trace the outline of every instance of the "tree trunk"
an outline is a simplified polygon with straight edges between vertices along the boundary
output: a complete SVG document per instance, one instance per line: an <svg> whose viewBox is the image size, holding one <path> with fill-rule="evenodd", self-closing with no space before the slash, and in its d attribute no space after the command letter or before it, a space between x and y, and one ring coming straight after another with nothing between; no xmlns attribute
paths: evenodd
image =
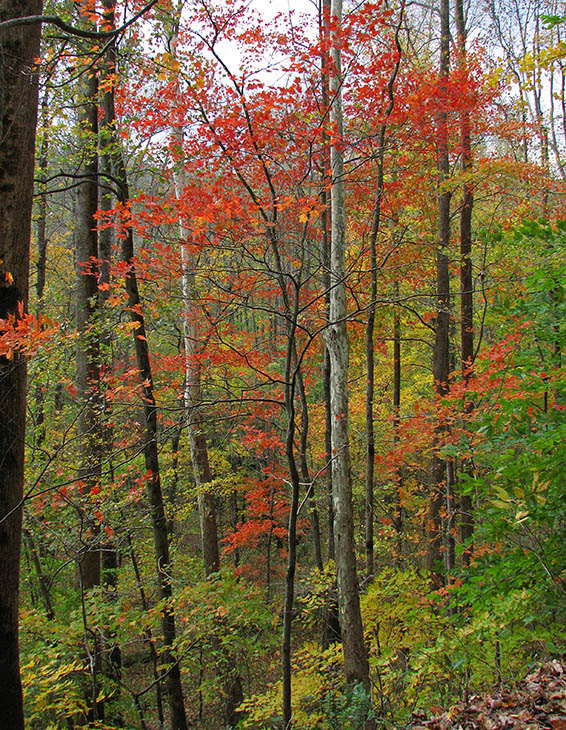
<svg viewBox="0 0 566 730"><path fill-rule="evenodd" d="M188 432L193 470L197 494L203 563L206 577L218 571L220 566L218 543L218 536L215 499L206 486L213 480L209 464L208 451L201 412L202 396L200 369L195 357L198 353L198 333L194 314L194 302L196 291L195 271L198 260L189 251L191 232L181 213L179 217L179 228L181 243L182 270L183 330L185 366L185 383L184 396L186 415L186 427ZM177 165L174 174L175 193L178 201L182 201L187 182L184 167L183 138L183 129L179 126L171 126L171 133L178 155ZM168 42L174 58L177 46L177 29ZM180 88L176 90L180 97Z"/></svg>
<svg viewBox="0 0 566 730"><path fill-rule="evenodd" d="M365 346L366 354L366 402L365 406L366 448L365 509L365 522L366 573L370 581L374 576L374 488L375 444L373 417L374 387L374 337L377 291L378 287L377 274L377 239L379 234L381 221L381 207L384 190L384 164L387 123L394 106L394 86L400 65L401 49L398 36L405 8L402 5L395 40L399 56L393 68L387 85L388 101L383 120L380 126L377 139L377 181L372 226L369 243L370 253L370 300L369 304Z"/></svg>
<svg viewBox="0 0 566 730"><path fill-rule="evenodd" d="M463 381L467 384L473 367L474 349L473 304L472 235L473 192L469 183L464 178L462 202L460 217L460 257L461 321L460 330L461 352L461 368ZM472 553L473 521L473 508L471 495L466 494L461 497L460 504L461 516L460 535L464 548L462 559L464 566L469 567ZM470 115L467 109L462 110L460 117L462 155L462 169L465 176L472 168L471 133L470 128ZM463 0L456 0L456 19L459 63L466 67L466 31L464 15ZM473 410L473 402L466 400L464 408L464 417ZM472 465L469 460L463 460L462 469L468 473L472 473Z"/></svg>
<svg viewBox="0 0 566 730"><path fill-rule="evenodd" d="M175 616L170 604L172 596L171 573L167 527L161 486L157 437L157 410L144 316L142 312L134 254L134 241L132 228L128 226L122 239L122 260L127 266L125 282L130 318L134 325L133 338L137 366L142 387L144 422L144 442L143 447L146 469L149 476L146 489L150 507L159 598L165 604L160 619L163 641L163 662L169 666L165 679L171 715L171 730L187 730L179 662L173 650L175 639ZM116 119L108 120L115 135L111 145L113 175L119 186L118 200L127 210L129 206L129 190L127 174L121 152L116 126Z"/></svg>
<svg viewBox="0 0 566 730"><path fill-rule="evenodd" d="M81 464L78 475L82 483L82 491L88 501L92 488L99 484L101 463L100 422L101 413L100 402L99 337L95 320L97 311L98 244L96 214L98 207L98 169L96 155L87 151L97 134L97 98L98 86L95 76L85 72L80 93L78 135L83 147L82 155L83 163L79 173L84 179L76 189L75 212L75 299L77 334L76 364L77 368L77 386L80 409L77 430L79 442ZM88 528L87 539L77 560L81 578L80 583L83 588L87 589L100 584L100 552L94 541L94 526L91 522L89 514L85 512L83 516Z"/></svg>
<svg viewBox="0 0 566 730"><path fill-rule="evenodd" d="M295 301L295 308L290 324L285 370L285 403L287 414L286 454L290 472L291 492L291 502L288 525L288 555L285 588L283 619L282 653L283 709L283 727L290 730L292 726L291 695L291 638L294 598L294 584L296 565L296 533L300 486L299 474L296 464L294 451L295 415L294 403L295 379L291 372L295 342L295 327L297 319L298 295Z"/></svg>
<svg viewBox="0 0 566 730"><path fill-rule="evenodd" d="M52 621L54 615L50 589L50 582L48 576L43 573L40 557L32 532L24 527L23 534L37 577L39 591L44 607L47 618Z"/></svg>
<svg viewBox="0 0 566 730"><path fill-rule="evenodd" d="M340 38L342 15L342 0L333 0L331 6L331 18L334 27L331 34L333 67L330 79L331 112L330 119L335 131L335 139L331 145L331 168L332 172L331 203L330 319L326 335L331 364L332 458L333 500L335 520L335 550L339 607L344 654L344 671L348 682L362 682L367 692L371 692L369 668L361 618L354 547L349 441L348 369L349 346L346 324L347 311L345 277L345 211L344 164L342 143L343 127L341 92L342 84ZM375 726L370 720L365 727Z"/></svg>
<svg viewBox="0 0 566 730"><path fill-rule="evenodd" d="M33 69L34 60L40 53L40 25L25 26L14 26L0 32L1 51L0 60L0 319L18 315L18 304L27 310L32 198L33 194L34 157L38 96L37 79ZM16 353L11 360L0 356L0 452L2 459L0 479L0 705L3 725L11 730L21 730L24 726L21 684L19 668L18 623L19 573L22 530L22 509L26 404L26 361ZM24 16L41 14L41 0L0 0L0 22Z"/></svg>
<svg viewBox="0 0 566 730"><path fill-rule="evenodd" d="M42 182L38 204L37 231L37 260L36 267L37 271L36 290L38 302L40 302L43 296L46 280L47 234L46 228L47 220L47 185ZM48 172L49 133L48 129L49 121L48 114L49 102L47 89L45 89L41 104L41 122L43 130L43 135L38 159L39 177L46 180Z"/></svg>
<svg viewBox="0 0 566 730"><path fill-rule="evenodd" d="M98 243L96 213L98 209L98 169L97 158L92 146L98 132L98 85L95 75L87 72L82 76L79 94L78 137L81 148L82 165L79 172L82 179L75 192L75 298L77 337L76 357L78 398L80 409L77 425L80 465L78 472L85 506L81 507L81 524L80 537L84 536L77 559L78 586L84 598L84 592L100 584L101 575L100 552L98 541L99 526L92 520L90 513L91 496L101 479L101 412L99 359L100 353L99 332L97 324L98 295ZM85 649L90 660L91 682L88 716L90 721L104 720L104 704L98 700L101 663L101 648L99 636L85 627Z"/></svg>
<svg viewBox="0 0 566 730"><path fill-rule="evenodd" d="M436 284L437 292L435 337L433 361L434 390L437 398L445 396L449 389L449 337L450 315L449 244L450 232L450 206L451 194L445 187L450 174L448 142L447 113L442 109L437 115L438 183L438 239L436 255ZM441 518L446 486L446 465L438 450L443 439L444 425L439 423L436 428L434 450L431 469L431 493L429 499L427 526L428 547L427 552L427 565L430 575L432 589L439 589L444 581L442 565L442 539ZM441 93L445 91L449 72L449 46L450 40L449 17L449 0L441 0L441 34L440 67Z"/></svg>
<svg viewBox="0 0 566 730"><path fill-rule="evenodd" d="M401 325L399 307L395 306L394 313L393 332L393 444L396 451L400 449L400 416L401 394ZM403 508L401 496L403 484L403 473L401 465L396 466L395 481L394 510L394 525L397 535L397 553L395 561L398 567L402 567L403 563ZM395 280L395 299L399 301L399 281Z"/></svg>
<svg viewBox="0 0 566 730"><path fill-rule="evenodd" d="M326 322L330 317L330 253L331 217L329 191L331 181L330 170L330 155L329 136L325 126L322 135L322 158L321 191L320 195L322 207L321 216L321 257L323 269L322 281L325 295L325 312ZM325 342L322 367L323 392L325 408L325 432L326 476L328 509L327 524L328 528L327 543L327 556L329 560L334 560L334 518L331 459L332 445L332 413L330 403L330 358L328 347ZM322 0L319 34L322 46L321 63L321 88L322 110L325 115L329 109L329 71L330 59L327 47L330 36L330 22L331 0Z"/></svg>

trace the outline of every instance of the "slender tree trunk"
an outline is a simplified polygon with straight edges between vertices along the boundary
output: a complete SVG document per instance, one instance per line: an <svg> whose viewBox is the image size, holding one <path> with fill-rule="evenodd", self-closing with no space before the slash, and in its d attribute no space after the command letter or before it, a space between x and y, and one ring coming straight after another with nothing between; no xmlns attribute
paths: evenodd
<svg viewBox="0 0 566 730"><path fill-rule="evenodd" d="M143 632L144 638L148 646L151 658L153 679L155 683L156 695L156 704L158 719L161 727L165 721L163 707L161 684L159 673L159 659L152 632L150 628L146 628ZM135 552L131 533L128 533L127 540L128 548L140 596L140 600L144 613L147 615L150 609L140 573L138 560Z"/></svg>
<svg viewBox="0 0 566 730"><path fill-rule="evenodd" d="M47 236L47 185L42 182L38 204L37 231L37 260L36 267L37 271L36 290L38 302L40 302L43 296L46 280ZM47 179L48 169L49 135L49 118L48 113L49 105L49 101L47 89L45 89L41 103L41 121L43 132L38 161L39 174L40 178Z"/></svg>
<svg viewBox="0 0 566 730"><path fill-rule="evenodd" d="M107 43L99 74L102 99L98 138L99 184L99 207L101 211L110 212L114 201L112 186L112 148L114 137L112 125L115 119L114 100L114 90L116 66L116 44L112 41ZM112 331L107 314L107 303L111 293L111 267L115 239L113 227L105 227L98 232L99 286L97 302L98 306L100 341L100 362L102 367L112 368ZM121 649L114 632L108 631L103 638L103 670L107 680L113 683L113 690L106 706L106 722L121 725L123 720L120 710L120 699L122 668ZM115 603L117 599L119 557L116 545L112 538L107 538L101 546L101 577L106 602ZM112 423L112 403L101 391L100 436L101 447L108 462L109 481L113 483L114 477L111 456L114 437ZM113 28L116 0L102 0L104 31Z"/></svg>
<svg viewBox="0 0 566 730"><path fill-rule="evenodd" d="M331 107L331 123L334 129L335 139L331 146L332 185L331 190L331 211L330 320L326 335L331 364L332 456L333 499L335 518L335 552L340 618L344 655L344 671L348 682L362 682L367 691L371 692L369 668L361 618L354 546L349 440L348 369L348 335L346 326L347 310L346 298L344 161L342 144L343 126L341 95L342 81L340 39L342 16L342 0L332 0L331 17L333 25L331 50L333 65L330 81ZM373 721L368 721L365 728L374 727Z"/></svg>
<svg viewBox="0 0 566 730"><path fill-rule="evenodd" d="M393 91L400 64L401 50L398 35L404 12L404 5L402 5L395 41L399 57L393 68L387 85L388 103L384 113L384 118L378 132L377 169L377 182L373 218L369 244L370 252L370 299L366 329L366 407L365 411L366 441L365 517L366 575L371 579L374 573L374 485L375 443L373 419L374 385L374 339L376 304L378 284L377 277L377 242L381 221L381 207L384 190L384 164L387 123L394 106L394 98Z"/></svg>
<svg viewBox="0 0 566 730"><path fill-rule="evenodd" d="M451 194L445 187L450 174L449 161L447 115L446 111L442 110L437 115L438 180L438 241L436 255L436 286L437 290L435 340L433 362L434 389L437 399L447 394L449 387L449 341L450 307L449 252L450 224L450 204ZM442 510L446 485L446 467L444 459L438 454L438 449L443 439L444 427L442 423L436 426L435 445L435 452L432 458L431 477L431 488L427 524L428 545L427 556L427 567L430 572L432 589L438 589L444 582L442 566ZM440 69L441 91L445 91L449 72L449 45L450 39L449 18L449 0L441 0L441 36Z"/></svg>
<svg viewBox="0 0 566 730"><path fill-rule="evenodd" d="M460 256L461 322L460 329L462 378L467 385L473 365L474 353L473 302L472 233L473 191L465 176L472 170L471 129L469 111L463 108L460 117L462 156L462 168L464 176L462 203L460 215ZM461 516L460 535L464 548L462 559L464 566L469 567L472 553L473 521L473 510L472 499L469 494L463 494L460 501ZM456 0L456 19L459 63L466 67L466 34L463 0ZM473 402L466 400L464 408L464 419L473 409ZM472 473L472 466L469 460L463 460L462 469L468 473Z"/></svg>
<svg viewBox="0 0 566 730"><path fill-rule="evenodd" d="M182 269L183 329L185 365L185 385L184 396L187 419L186 426L188 432L193 470L197 494L204 572L207 577L219 570L220 563L215 499L206 486L212 481L208 455L208 450L201 412L202 396L200 369L195 357L198 353L198 330L195 319L194 302L196 295L195 271L198 263L198 258L190 253L188 245L191 237L191 232L181 213L179 217L179 228L181 243ZM184 167L183 138L183 130L181 126L173 125L170 130L178 155L178 159L174 175L175 193L178 201L182 201L187 182ZM175 58L177 40L177 28L170 39L170 47ZM180 97L180 87L176 92Z"/></svg>
<svg viewBox="0 0 566 730"><path fill-rule="evenodd" d="M322 135L322 157L321 192L320 196L322 205L321 220L321 258L323 266L323 285L325 296L325 312L326 322L330 317L330 250L331 222L330 199L329 192L331 183L329 135L324 124ZM330 358L328 347L325 342L322 367L323 392L325 408L325 451L327 463L326 476L328 509L327 524L328 531L327 540L327 556L329 560L334 560L334 519L331 458L332 448L332 412L330 402ZM319 19L320 35L322 46L321 69L321 87L322 109L325 116L330 107L329 94L329 70L330 60L328 46L330 38L330 22L331 0L322 0Z"/></svg>
<svg viewBox="0 0 566 730"><path fill-rule="evenodd" d="M307 454L309 423L308 404L304 382L300 365L297 361L296 356L296 352L294 352L295 356L293 362L294 370L296 374L297 386L301 407L300 434L300 451L299 455L300 475L303 485L306 486L309 503L311 530L313 541L315 563L319 571L323 569L322 553L319 518L315 494L315 487L310 477L307 460Z"/></svg>
<svg viewBox="0 0 566 730"><path fill-rule="evenodd" d="M393 444L396 451L400 449L400 416L401 394L401 325L399 307L395 306L393 318L393 405ZM401 568L403 564L403 507L402 503L403 471L400 465L396 467L394 505L394 525L397 535L397 550L396 563ZM395 299L399 300L399 281L395 280Z"/></svg>
<svg viewBox="0 0 566 730"><path fill-rule="evenodd" d="M165 602L161 615L161 626L164 647L163 654L164 663L170 666L165 682L167 688L171 713L172 730L186 730L187 726L184 705L179 665L173 649L175 641L175 615L170 605L172 594L170 575L171 571L167 527L161 486L157 439L157 409L153 389L153 381L144 319L141 308L134 257L133 232L129 228L127 234L122 241L122 258L128 265L128 271L126 275L126 288L131 321L135 323L134 340L137 366L143 391L145 429L144 438L144 449L145 465L148 473L147 490L151 514L159 599ZM127 206L129 198L124 168L118 172L122 190L121 203Z"/></svg>
<svg viewBox="0 0 566 730"><path fill-rule="evenodd" d="M134 325L133 338L137 366L142 387L144 422L144 454L146 470L149 476L146 489L150 508L159 598L164 604L160 619L163 641L162 661L169 666L165 679L171 715L171 726L173 730L187 730L179 662L173 649L175 641L175 616L171 605L172 591L168 536L161 484L157 438L157 411L144 315L141 306L134 253L133 228L127 227L121 242L122 259L126 266L125 283L130 319ZM126 210L129 206L129 190L127 174L121 152L115 118L106 120L115 135L111 145L113 176L119 185L118 200Z"/></svg>
<svg viewBox="0 0 566 730"><path fill-rule="evenodd" d="M0 101L0 261L0 319L18 315L19 302L27 310L35 136L38 97L37 79L33 69L34 60L40 53L40 25L27 26L15 26L0 32ZM11 730L22 730L24 725L22 695L19 665L18 628L19 575L22 531L22 509L26 404L26 361L16 353L12 359L0 358L0 452L2 460L0 476L0 705L3 725ZM0 21L24 16L41 14L41 0L0 0Z"/></svg>
<svg viewBox="0 0 566 730"><path fill-rule="evenodd" d="M330 250L331 228L330 193L331 180L330 159L330 139L325 123L322 130L321 178L321 188L320 197L322 206L321 217L321 258L323 270L322 279L324 294L325 319L328 323L330 319ZM324 343L322 370L323 396L325 413L325 446L327 517L327 559L334 561L335 555L334 517L331 456L332 452L332 414L330 394L331 368L328 346ZM329 86L330 72L330 57L329 53L331 0L321 0L319 11L319 33L322 47L321 58L321 91L322 111L325 117L329 114L330 102ZM341 640L336 584L329 588L324 609L321 644L326 649L330 644Z"/></svg>
<svg viewBox="0 0 566 730"><path fill-rule="evenodd" d="M294 401L295 387L295 374L292 366L295 341L295 329L297 318L298 294L288 335L288 343L285 370L285 403L287 414L286 454L290 472L291 492L291 502L288 525L288 556L286 576L283 619L282 654L283 695L283 727L287 730L292 729L291 690L291 638L294 598L294 584L296 565L296 533L300 488L300 480L295 458L294 435L296 430Z"/></svg>
<svg viewBox="0 0 566 730"><path fill-rule="evenodd" d="M81 453L81 465L79 472L83 492L88 500L91 491L100 481L101 458L100 427L101 410L100 406L99 335L96 319L97 312L98 244L96 214L98 207L98 169L96 155L86 151L97 135L98 85L94 75L84 74L79 105L79 137L83 147L83 163L80 173L84 180L76 187L75 224L75 247L76 289L75 298L77 333L76 363L77 367L77 386L80 404L78 423L78 433ZM97 545L93 545L94 525L91 526L91 534L78 560L82 588L87 589L100 584L100 552ZM91 519L86 512L84 518L89 525Z"/></svg>
<svg viewBox="0 0 566 730"><path fill-rule="evenodd" d="M30 530L24 527L23 534L37 577L39 591L44 607L46 615L49 620L53 619L55 614L53 608L50 589L50 582L48 576L44 574L41 564L40 556L37 549L33 535Z"/></svg>
<svg viewBox="0 0 566 730"><path fill-rule="evenodd" d="M80 408L77 426L81 462L78 474L85 503L89 504L101 477L101 459L102 449L99 357L100 353L99 330L97 320L98 243L96 213L98 209L98 167L96 154L92 152L92 144L98 137L98 84L94 74L86 73L82 76L79 94L78 135L82 150L81 183L76 187L75 214L75 298L77 333L76 364L77 368L77 386ZM101 572L99 541L99 527L92 520L88 508L83 508L81 518L86 528L86 537L77 559L78 583L81 594L100 584ZM104 720L104 703L98 700L101 663L101 650L100 637L85 626L85 648L90 659L91 677L91 692L88 715L90 721Z"/></svg>

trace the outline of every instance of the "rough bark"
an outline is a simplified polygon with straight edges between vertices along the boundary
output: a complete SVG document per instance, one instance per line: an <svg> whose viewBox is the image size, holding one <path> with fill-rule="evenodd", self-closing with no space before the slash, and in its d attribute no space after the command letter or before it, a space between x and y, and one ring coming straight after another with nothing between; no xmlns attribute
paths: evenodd
<svg viewBox="0 0 566 730"><path fill-rule="evenodd" d="M34 59L39 55L40 25L29 27L13 26L0 32L0 319L17 316L19 303L27 309L35 135L38 98L37 79L33 69ZM0 358L0 656L0 707L4 726L13 730L21 730L24 724L21 685L19 668L18 624L19 575L22 528L22 508L26 403L26 362L16 353L12 359ZM0 0L0 21L41 13L41 0Z"/></svg>

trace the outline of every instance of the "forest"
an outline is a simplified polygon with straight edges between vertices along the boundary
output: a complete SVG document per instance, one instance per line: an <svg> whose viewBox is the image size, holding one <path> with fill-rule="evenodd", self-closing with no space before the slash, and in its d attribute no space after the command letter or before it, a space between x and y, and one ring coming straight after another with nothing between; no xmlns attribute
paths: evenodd
<svg viewBox="0 0 566 730"><path fill-rule="evenodd" d="M38 730L349 730L566 728L566 449L564 351L566 344L566 6L562 0L265 0L0 0L0 728ZM484 718L477 697L515 687L525 676L530 687L548 685L553 704L523 705L494 721Z"/></svg>

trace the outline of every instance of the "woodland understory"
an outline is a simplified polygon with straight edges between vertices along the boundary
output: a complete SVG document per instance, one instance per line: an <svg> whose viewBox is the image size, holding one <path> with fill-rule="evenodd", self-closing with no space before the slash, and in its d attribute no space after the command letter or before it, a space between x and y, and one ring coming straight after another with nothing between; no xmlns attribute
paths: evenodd
<svg viewBox="0 0 566 730"><path fill-rule="evenodd" d="M566 650L565 345L566 285L566 4L560 0L344 0L260 4L243 0L44 0L0 0L0 459L0 728L38 730L223 730L400 730L404 728L566 728L564 656ZM477 699L499 688L498 701Z"/></svg>

